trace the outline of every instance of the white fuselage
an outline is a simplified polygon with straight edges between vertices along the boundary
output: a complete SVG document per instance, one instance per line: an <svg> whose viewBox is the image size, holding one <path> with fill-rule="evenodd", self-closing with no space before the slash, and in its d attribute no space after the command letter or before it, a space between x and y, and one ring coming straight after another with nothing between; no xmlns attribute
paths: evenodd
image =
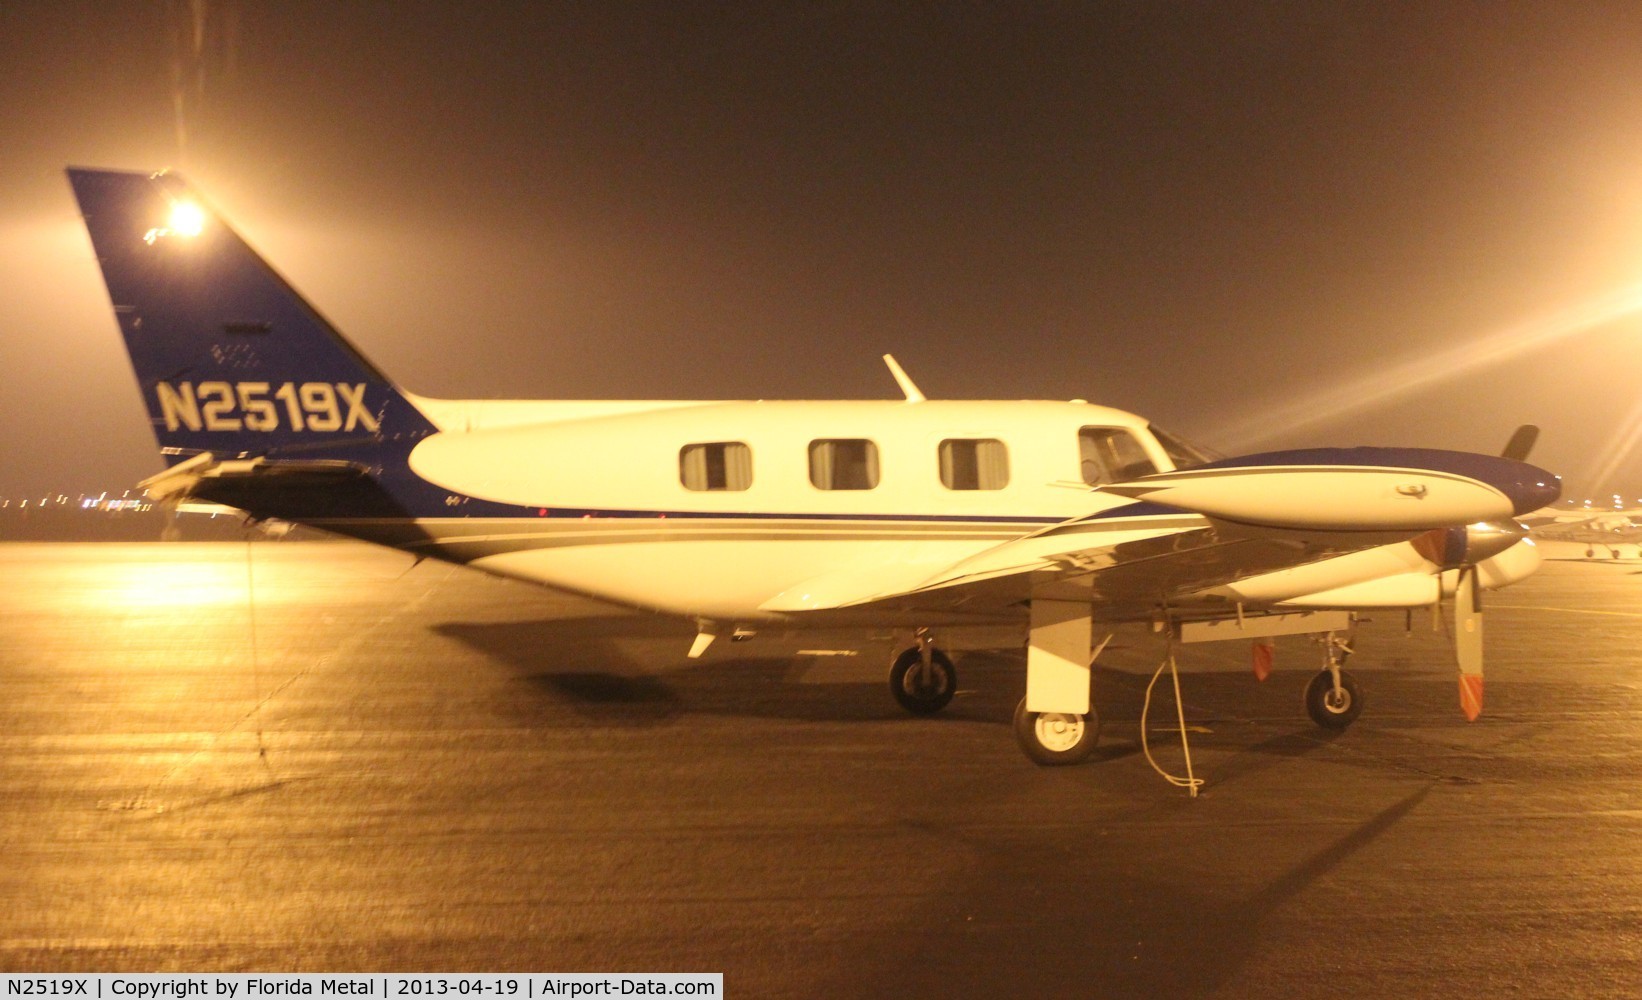
<svg viewBox="0 0 1642 1000"><path fill-rule="evenodd" d="M1124 546L1212 526L1208 517L1092 488L1177 469L1169 447L1135 414L1075 401L916 401L584 402L443 401L411 397L440 431L418 443L408 457L411 473L443 490L446 516L416 517L417 537L403 545L490 572L668 614L717 622L791 621L815 611L837 616L884 599L963 582L1026 576ZM1231 582L1187 594L1227 607L1312 608L1400 607L1432 603L1454 584L1409 543L1408 505L1436 506L1450 489L1492 491L1462 477L1428 474L1413 500L1393 488L1412 473L1320 465L1265 477L1266 507L1342 521L1342 531L1364 531L1358 510L1339 511L1340 498L1361 494L1393 542L1265 573L1252 567ZM958 600L909 612L919 625L1008 620L1019 607ZM1521 544L1480 564L1485 587L1504 586L1531 573L1540 560L1530 544ZM862 619L886 624L901 621L879 604ZM1078 535L1069 548L1066 523L1075 521ZM1365 491L1370 476L1387 480ZM845 443L825 460L829 443Z"/></svg>
<svg viewBox="0 0 1642 1000"><path fill-rule="evenodd" d="M1079 402L884 401L645 403L480 403L417 400L442 432L418 444L409 461L416 475L451 491L453 517L425 520L420 525L435 539L459 538L475 568L673 614L728 620L766 619L801 606L806 585L894 590L953 563L1051 524L1131 502L1088 489L1079 431L1104 427L1131 437L1155 471L1174 468L1163 448L1136 415ZM816 485L810 450L813 441L870 441L876 452L877 483L871 489L827 489ZM943 483L940 451L944 441L1001 442L1008 472L1002 488L950 488ZM751 476L743 489L691 489L686 484L680 456L690 445L744 444ZM532 508L536 517L464 518L461 496Z"/></svg>

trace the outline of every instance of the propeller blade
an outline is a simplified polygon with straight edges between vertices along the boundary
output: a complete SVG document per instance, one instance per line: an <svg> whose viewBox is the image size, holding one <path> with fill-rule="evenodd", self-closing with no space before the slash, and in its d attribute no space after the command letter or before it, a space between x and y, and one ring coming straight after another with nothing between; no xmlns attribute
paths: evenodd
<svg viewBox="0 0 1642 1000"><path fill-rule="evenodd" d="M1481 587L1477 568L1473 563L1461 567L1455 598L1455 647L1459 670L1459 692L1461 708L1469 721L1475 721L1482 711L1483 695L1483 619L1480 595Z"/></svg>
<svg viewBox="0 0 1642 1000"><path fill-rule="evenodd" d="M1526 460L1537 440L1539 428L1532 424L1520 426L1513 434L1502 453L1502 457L1521 462Z"/></svg>

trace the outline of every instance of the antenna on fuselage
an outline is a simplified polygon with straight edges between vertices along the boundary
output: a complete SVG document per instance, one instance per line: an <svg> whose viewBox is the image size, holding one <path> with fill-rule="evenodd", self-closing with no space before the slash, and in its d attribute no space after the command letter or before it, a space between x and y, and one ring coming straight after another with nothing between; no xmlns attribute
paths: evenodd
<svg viewBox="0 0 1642 1000"><path fill-rule="evenodd" d="M899 386L905 395L907 402L912 403L922 402L926 400L925 396L891 354L884 354L882 357Z"/></svg>

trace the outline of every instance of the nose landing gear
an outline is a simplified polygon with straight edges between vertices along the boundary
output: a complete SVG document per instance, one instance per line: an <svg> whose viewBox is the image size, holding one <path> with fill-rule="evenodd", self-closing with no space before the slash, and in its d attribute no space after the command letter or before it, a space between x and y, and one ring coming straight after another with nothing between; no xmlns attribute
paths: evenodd
<svg viewBox="0 0 1642 1000"><path fill-rule="evenodd" d="M1358 718L1364 709L1363 694L1354 677L1341 668L1352 651L1347 641L1330 632L1321 640L1324 646L1325 666L1308 685L1305 694L1305 703L1309 715L1321 728L1342 731Z"/></svg>
<svg viewBox="0 0 1642 1000"><path fill-rule="evenodd" d="M953 699L957 686L956 671L949 657L934 645L928 629L919 629L916 634L917 645L903 651L895 660L889 675L889 684L892 695L902 708L914 715L930 715L940 711Z"/></svg>

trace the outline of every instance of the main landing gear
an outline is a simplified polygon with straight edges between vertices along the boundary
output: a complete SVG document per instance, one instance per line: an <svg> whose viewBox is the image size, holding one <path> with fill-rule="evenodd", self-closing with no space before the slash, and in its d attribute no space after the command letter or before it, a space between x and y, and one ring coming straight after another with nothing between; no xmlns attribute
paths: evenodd
<svg viewBox="0 0 1642 1000"><path fill-rule="evenodd" d="M1079 601L1066 602L1040 599L1031 601L1027 651L1027 692L1014 713L1013 730L1021 751L1040 766L1077 764L1087 758L1098 743L1100 724L1091 696L1091 671L1094 660L1104 649L1109 637L1093 650L1089 604Z"/></svg>
<svg viewBox="0 0 1642 1000"><path fill-rule="evenodd" d="M928 629L919 628L916 633L917 645L903 651L894 662L889 675L890 690L896 701L908 712L917 715L931 715L941 710L952 700L957 688L956 671L950 658L934 645Z"/></svg>
<svg viewBox="0 0 1642 1000"><path fill-rule="evenodd" d="M1062 765L1078 763L1087 758L1099 742L1100 719L1091 704L1088 714L1048 712L1039 713L1027 711L1027 701L1023 696L1014 713L1013 728L1019 747L1028 758L1041 765Z"/></svg>
<svg viewBox="0 0 1642 1000"><path fill-rule="evenodd" d="M1331 632L1322 639L1325 650L1325 668L1308 683L1305 695L1305 703L1309 716L1321 727L1332 730L1344 730L1363 712L1364 698L1360 688L1353 676L1341 668L1352 650L1348 643Z"/></svg>
<svg viewBox="0 0 1642 1000"><path fill-rule="evenodd" d="M1030 712L1024 697L1014 713L1013 730L1023 752L1034 762L1044 765L1076 764L1088 757L1098 742L1100 722L1088 697L1088 622L1072 617L1070 637L1055 637L1068 645L1064 652L1077 655L1072 676L1075 685L1081 685L1081 703L1074 697L1066 707L1083 707L1083 712ZM900 652L890 670L889 683L893 697L907 712L917 715L933 715L951 702L957 687L956 671L949 657L935 645L928 628L916 631L917 644ZM1041 663L1046 642L1045 633L1039 632L1037 652L1028 655Z"/></svg>

